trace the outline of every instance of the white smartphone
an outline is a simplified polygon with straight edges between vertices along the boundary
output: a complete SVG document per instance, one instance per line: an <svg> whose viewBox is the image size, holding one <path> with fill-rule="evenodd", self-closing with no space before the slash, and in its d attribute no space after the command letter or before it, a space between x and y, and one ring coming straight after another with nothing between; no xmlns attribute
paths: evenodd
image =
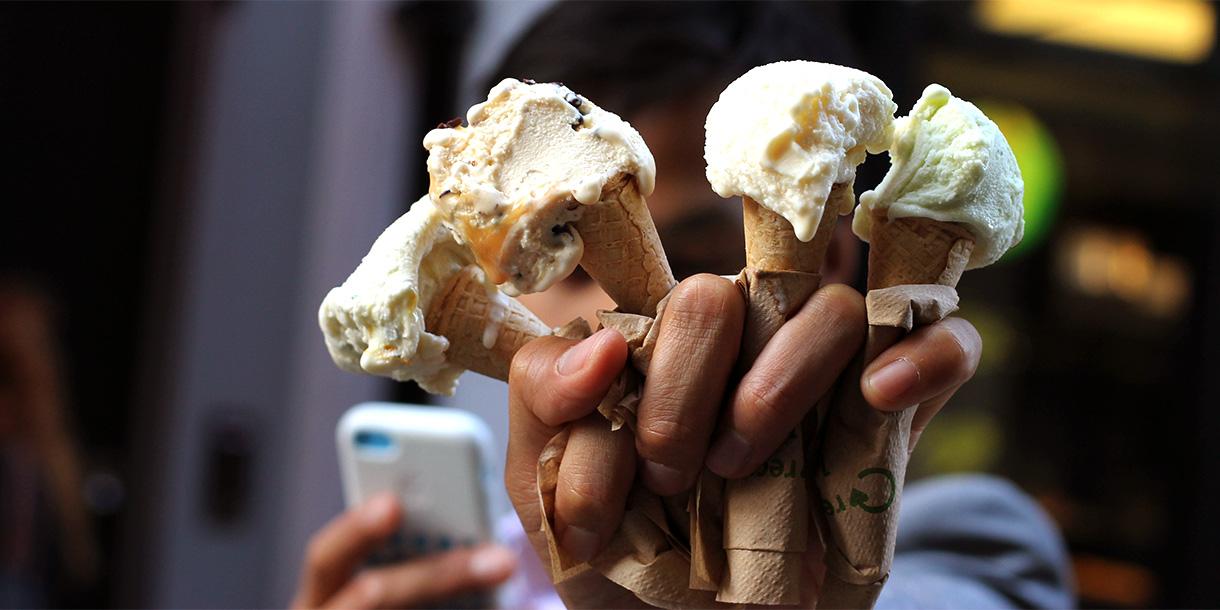
<svg viewBox="0 0 1220 610"><path fill-rule="evenodd" d="M400 497L406 515L404 526L387 546L374 557L375 563L396 562L431 553L472 546L491 541L493 529L490 501L491 433L483 421L471 413L450 407L409 405L383 402L370 402L356 405L347 411L337 424L337 444L346 503L350 508L379 493L389 491Z"/></svg>

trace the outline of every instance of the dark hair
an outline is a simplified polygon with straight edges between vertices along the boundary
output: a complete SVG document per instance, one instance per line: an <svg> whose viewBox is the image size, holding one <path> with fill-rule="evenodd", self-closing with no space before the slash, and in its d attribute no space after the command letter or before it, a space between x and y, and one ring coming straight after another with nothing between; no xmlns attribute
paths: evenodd
<svg viewBox="0 0 1220 610"><path fill-rule="evenodd" d="M485 90L504 77L529 78L539 81L562 82L600 105L626 117L646 106L667 101L691 90L720 89L752 66L788 59L805 59L846 64L852 60L838 5L826 3L770 2L604 2L561 2L538 20L518 41L494 73Z"/></svg>

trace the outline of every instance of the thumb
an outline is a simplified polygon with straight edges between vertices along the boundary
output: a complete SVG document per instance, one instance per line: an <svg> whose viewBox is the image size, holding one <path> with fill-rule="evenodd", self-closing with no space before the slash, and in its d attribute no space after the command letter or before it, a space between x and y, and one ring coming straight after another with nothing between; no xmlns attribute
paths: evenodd
<svg viewBox="0 0 1220 610"><path fill-rule="evenodd" d="M625 340L616 331L605 329L580 342L558 337L547 337L531 341L516 354L510 373L509 412L509 440L506 458L505 481L507 492L527 532L538 532L542 520L536 484L538 459L544 447L566 423L577 420L593 412L626 363L627 351ZM547 557L546 544L530 537L541 557Z"/></svg>
<svg viewBox="0 0 1220 610"><path fill-rule="evenodd" d="M626 363L627 345L621 334L612 329L603 329L580 342L556 337L547 337L533 341L520 350L514 358L510 374L510 403L524 407L545 425L553 427L579 419L594 410Z"/></svg>

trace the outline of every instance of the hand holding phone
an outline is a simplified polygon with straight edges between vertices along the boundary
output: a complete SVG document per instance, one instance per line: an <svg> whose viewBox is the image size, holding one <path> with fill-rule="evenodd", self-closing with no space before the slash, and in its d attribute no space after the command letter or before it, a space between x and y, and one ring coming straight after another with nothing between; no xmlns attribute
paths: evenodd
<svg viewBox="0 0 1220 610"><path fill-rule="evenodd" d="M356 568L366 561L374 549L384 545L403 524L404 515L400 502L391 494L379 494L336 517L310 539L299 586L292 604L292 608L394 608L438 606L452 607L447 601L487 589L505 580L515 569L516 555L508 549L493 545L434 554L405 562L369 569L356 573Z"/></svg>
<svg viewBox="0 0 1220 610"><path fill-rule="evenodd" d="M420 407L382 403L367 403L352 408L339 422L337 437L344 491L350 509L313 536L294 607L390 607L434 604L445 607L490 607L492 598L487 589L507 578L515 567L515 556L509 550L485 543L492 537L488 502L490 433L482 422L467 412L438 407ZM353 577L356 568L366 562L378 565Z"/></svg>

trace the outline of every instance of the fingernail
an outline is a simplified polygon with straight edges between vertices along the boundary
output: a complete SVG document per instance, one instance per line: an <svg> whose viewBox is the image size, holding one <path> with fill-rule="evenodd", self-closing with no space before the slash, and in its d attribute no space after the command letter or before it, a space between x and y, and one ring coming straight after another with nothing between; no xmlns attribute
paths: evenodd
<svg viewBox="0 0 1220 610"><path fill-rule="evenodd" d="M717 439L709 453L706 462L708 468L722 477L731 477L737 474L747 463L751 454L751 447L748 441L736 431L728 430Z"/></svg>
<svg viewBox="0 0 1220 610"><path fill-rule="evenodd" d="M644 476L646 481L655 492L662 495L672 495L683 491L687 485L687 478L681 471L662 464L651 461L644 461Z"/></svg>
<svg viewBox="0 0 1220 610"><path fill-rule="evenodd" d="M556 365L557 372L561 375L570 375L580 371L584 366L590 355L595 352L607 329L603 329L573 346L561 356Z"/></svg>
<svg viewBox="0 0 1220 610"><path fill-rule="evenodd" d="M395 508L396 500L391 494L381 494L368 501L363 510L363 517L366 523L375 527L384 524Z"/></svg>
<svg viewBox="0 0 1220 610"><path fill-rule="evenodd" d="M890 403L898 403L906 393L910 391L918 382L919 374L917 367L907 358L899 358L883 367L869 376L867 382L871 389L883 400Z"/></svg>
<svg viewBox="0 0 1220 610"><path fill-rule="evenodd" d="M577 526L568 526L564 531L561 543L563 547L574 559L584 562L591 560L599 548L599 538L596 533Z"/></svg>
<svg viewBox="0 0 1220 610"><path fill-rule="evenodd" d="M476 550L470 559L469 569L472 576L481 581L501 579L513 570L516 562L514 554L508 549L498 546L488 546Z"/></svg>

